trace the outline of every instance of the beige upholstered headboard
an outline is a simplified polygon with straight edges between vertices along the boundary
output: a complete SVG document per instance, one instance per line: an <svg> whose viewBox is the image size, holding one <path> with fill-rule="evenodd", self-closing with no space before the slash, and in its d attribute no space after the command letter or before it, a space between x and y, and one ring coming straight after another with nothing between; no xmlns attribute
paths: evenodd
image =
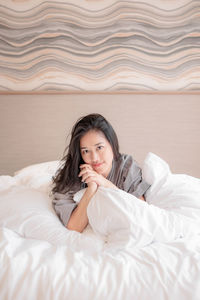
<svg viewBox="0 0 200 300"><path fill-rule="evenodd" d="M67 144L66 138L70 131L73 124L79 117L92 112L97 112L103 114L111 123L117 132L119 139L121 152L132 154L135 159L141 164L148 152L152 152L158 155L169 163L172 171L176 173L183 173L198 177L200 177L200 95L196 94L100 94L65 94L55 95L52 94L48 95L0 95L0 175L13 175L14 172L28 165L43 162L60 159Z"/></svg>

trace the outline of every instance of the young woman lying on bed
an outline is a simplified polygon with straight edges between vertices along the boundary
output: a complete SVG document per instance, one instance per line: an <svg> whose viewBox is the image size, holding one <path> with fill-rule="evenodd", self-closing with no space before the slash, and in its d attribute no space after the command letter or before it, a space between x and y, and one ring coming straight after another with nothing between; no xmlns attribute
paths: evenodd
<svg viewBox="0 0 200 300"><path fill-rule="evenodd" d="M100 114L90 114L78 120L72 129L71 138L67 153L63 160L64 162L54 178L53 199L53 204L56 212L63 223L68 229L82 232L88 223L87 211L87 207L91 199L97 190L98 186L102 186L112 188L118 188L134 195L142 200L145 200L145 193L150 185L142 179L142 174L141 169L136 162L130 155L120 154L118 140L117 136L110 123ZM85 191L78 205L73 199L74 194L85 187Z"/></svg>

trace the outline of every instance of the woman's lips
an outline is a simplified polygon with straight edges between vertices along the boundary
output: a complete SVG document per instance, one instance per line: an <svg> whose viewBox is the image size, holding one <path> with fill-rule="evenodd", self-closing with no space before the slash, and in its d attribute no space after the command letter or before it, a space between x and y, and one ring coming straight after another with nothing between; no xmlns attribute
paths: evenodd
<svg viewBox="0 0 200 300"><path fill-rule="evenodd" d="M99 163L91 165L94 167L92 168L97 168L101 166L102 164L103 163Z"/></svg>

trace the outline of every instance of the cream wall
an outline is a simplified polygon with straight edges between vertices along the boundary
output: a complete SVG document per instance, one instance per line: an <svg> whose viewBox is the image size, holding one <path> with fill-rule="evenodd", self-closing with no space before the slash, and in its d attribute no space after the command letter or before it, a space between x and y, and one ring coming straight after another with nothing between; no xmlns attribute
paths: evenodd
<svg viewBox="0 0 200 300"><path fill-rule="evenodd" d="M146 155L150 151L160 156L168 162L173 172L180 173L185 173L193 176L200 177L200 161L199 157L200 149L200 95L181 95L121 94L112 95L100 94L69 94L67 95L0 95L0 137L1 141L0 152L0 174L8 174L12 175L14 171L31 164L60 159L67 144L66 137L69 133L74 122L81 116L93 112L97 112L102 114L111 122L119 137L121 152L131 153L141 165Z"/></svg>

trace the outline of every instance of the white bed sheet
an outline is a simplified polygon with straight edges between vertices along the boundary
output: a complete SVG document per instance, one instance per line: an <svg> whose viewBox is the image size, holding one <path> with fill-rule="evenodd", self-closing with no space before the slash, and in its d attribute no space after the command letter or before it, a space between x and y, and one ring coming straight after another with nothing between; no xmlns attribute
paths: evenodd
<svg viewBox="0 0 200 300"><path fill-rule="evenodd" d="M19 171L13 176L0 176L0 300L14 299L18 300L59 300L63 299L94 300L106 299L113 300L145 299L199 300L200 290L200 180L186 175L172 174L167 163L153 153L148 153L143 165L143 177L152 185L146 195L147 204L122 191L100 188L88 207L88 216L91 223L82 234L67 230L58 219L52 207L49 195L51 188L51 177L59 166L59 162L51 162L31 166Z"/></svg>

